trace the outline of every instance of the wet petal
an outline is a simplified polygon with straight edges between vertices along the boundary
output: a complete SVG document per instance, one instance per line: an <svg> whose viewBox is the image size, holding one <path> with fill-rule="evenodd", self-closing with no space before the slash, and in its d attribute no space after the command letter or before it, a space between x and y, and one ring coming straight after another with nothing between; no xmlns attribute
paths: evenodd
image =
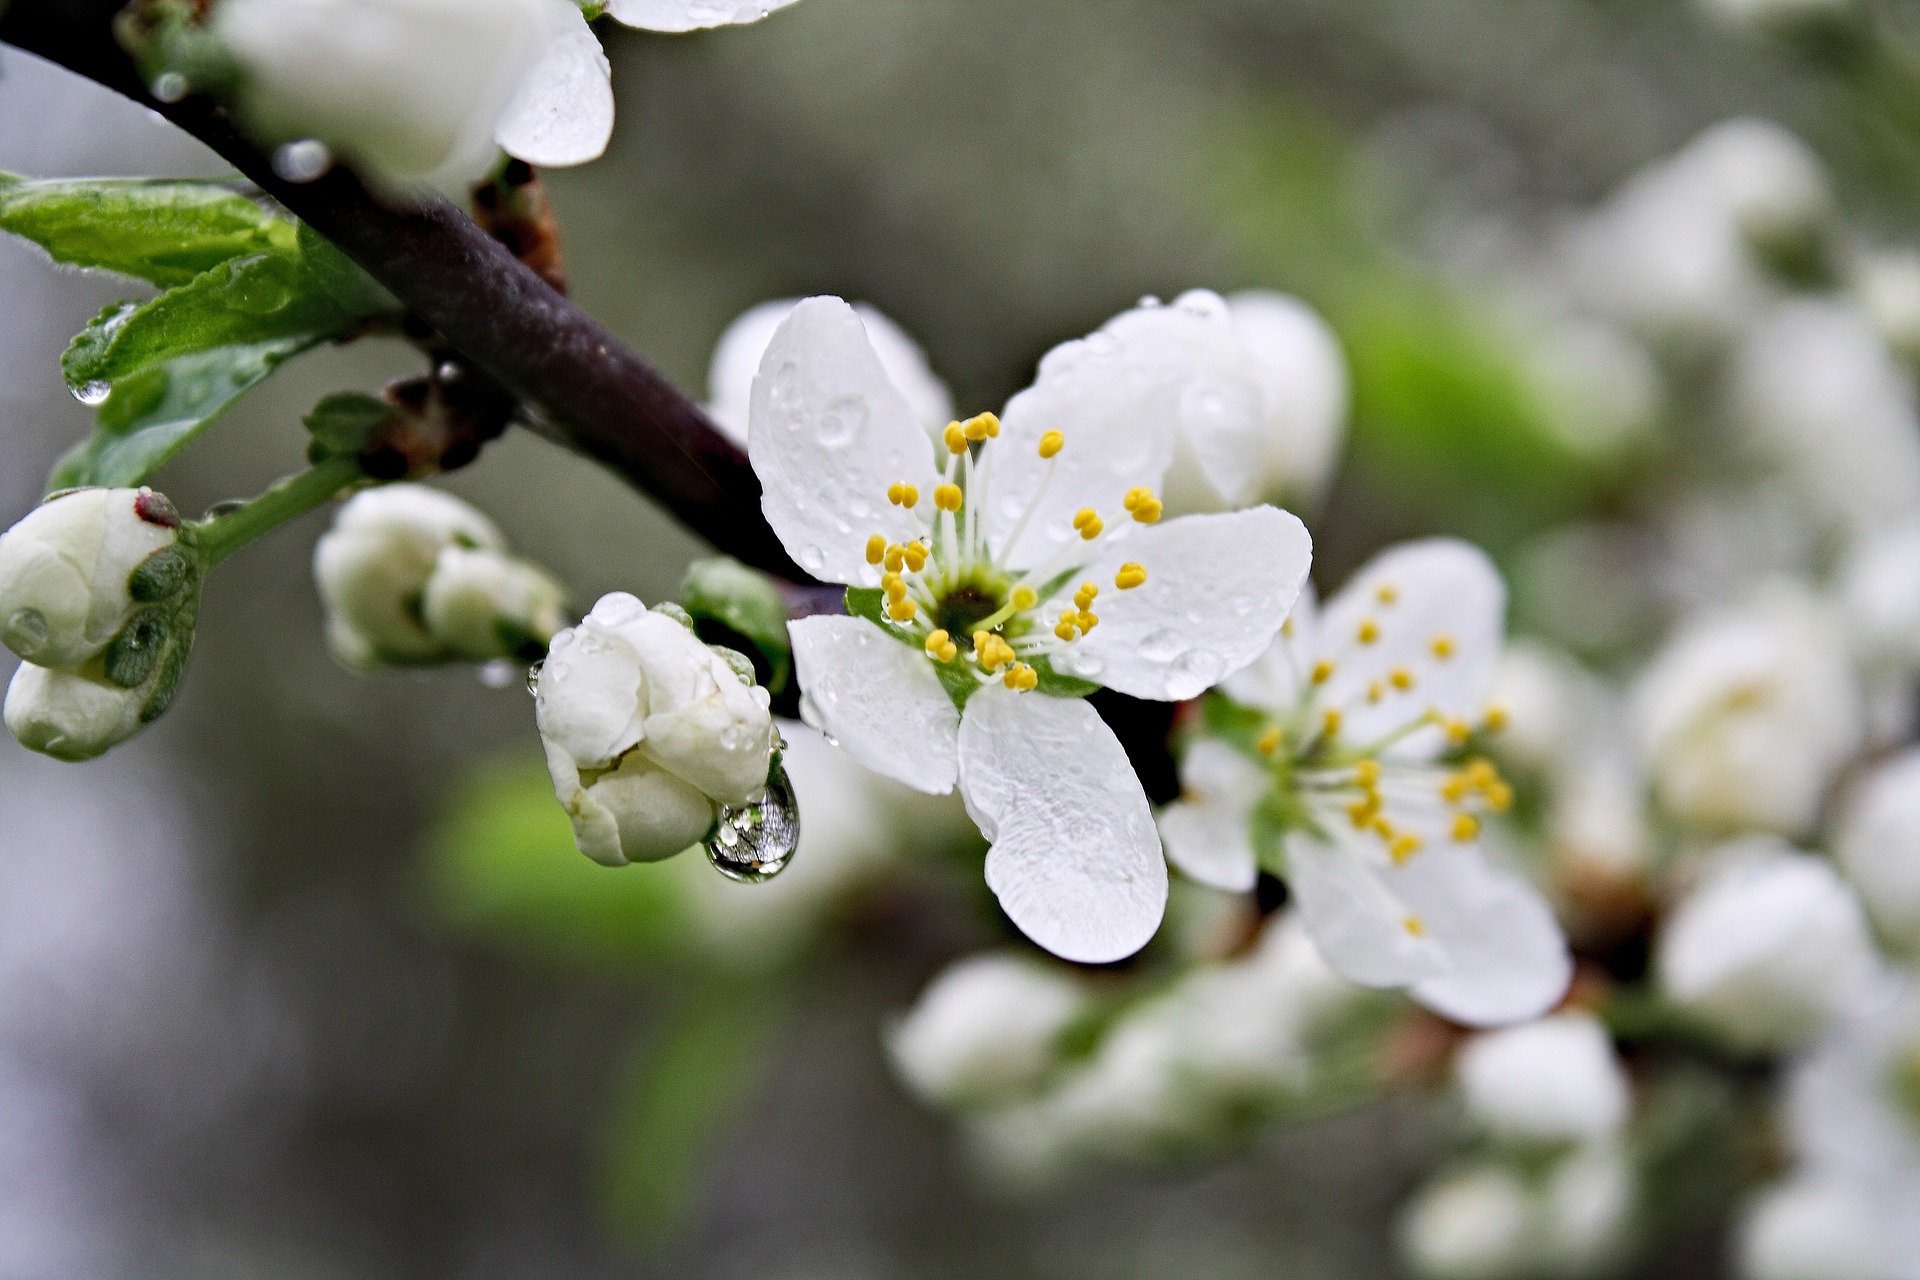
<svg viewBox="0 0 1920 1280"><path fill-rule="evenodd" d="M610 0L605 9L608 14L623 24L659 32L686 32L725 25L757 22L796 0Z"/></svg>
<svg viewBox="0 0 1920 1280"><path fill-rule="evenodd" d="M1084 575L1101 589L1093 609L1101 620L1095 630L1069 645L1059 664L1064 670L1136 697L1161 700L1190 699L1259 658L1271 645L1299 594L1311 559L1311 540L1301 522L1289 513L1265 506L1238 513L1187 517L1137 529L1100 558ZM1149 575L1143 585L1122 591L1115 586L1115 574L1126 561L1141 564ZM1066 588L1069 594L1081 579L1078 574Z"/></svg>
<svg viewBox="0 0 1920 1280"><path fill-rule="evenodd" d="M1477 844L1437 844L1383 874L1396 893L1418 914L1450 965L1447 973L1415 984L1411 992L1422 1004L1455 1021L1478 1026L1507 1024L1541 1016L1560 1001L1572 976L1572 964L1565 940L1550 908L1536 888L1519 873L1493 865Z"/></svg>
<svg viewBox="0 0 1920 1280"><path fill-rule="evenodd" d="M940 794L950 792L959 773L955 746L960 716L925 656L863 619L831 616L802 619L789 624L797 676L816 717L815 726L867 768L924 792Z"/></svg>
<svg viewBox="0 0 1920 1280"><path fill-rule="evenodd" d="M569 0L557 0L553 6L564 24L538 63L525 76L495 128L495 140L509 155L540 166L574 166L598 158L605 150L615 121L609 61L577 6Z"/></svg>
<svg viewBox="0 0 1920 1280"><path fill-rule="evenodd" d="M1221 689L1230 699L1243 705L1282 714L1293 712L1303 699L1319 647L1319 614L1316 591L1310 580L1304 585L1278 636L1261 658L1222 681Z"/></svg>
<svg viewBox="0 0 1920 1280"><path fill-rule="evenodd" d="M1201 884L1233 893L1253 889L1257 876L1257 859L1248 833L1254 805L1273 780L1270 774L1238 751L1214 739L1195 740L1180 764L1183 798L1160 812L1159 824L1167 858L1175 868Z"/></svg>
<svg viewBox="0 0 1920 1280"><path fill-rule="evenodd" d="M919 517L888 502L888 487L903 481L920 489L923 511L937 483L932 444L909 403L889 378L853 308L838 298L820 297L801 301L774 333L754 379L749 415L749 455L763 487L762 509L787 551L803 569L824 581L870 585L879 582L879 570L865 559L868 537L880 533L888 542L906 543L924 533Z"/></svg>
<svg viewBox="0 0 1920 1280"><path fill-rule="evenodd" d="M991 842L984 874L1004 910L1031 940L1064 959L1101 964L1133 954L1153 936L1165 909L1168 877L1146 796L1118 739L1085 701L1010 691L990 684L970 699L960 729L961 782L969 812Z"/></svg>
<svg viewBox="0 0 1920 1280"><path fill-rule="evenodd" d="M1399 987L1445 975L1449 964L1424 920L1386 885L1371 854L1344 842L1329 842L1298 832L1286 840L1288 884L1298 902L1305 927L1331 968L1352 982L1374 987Z"/></svg>

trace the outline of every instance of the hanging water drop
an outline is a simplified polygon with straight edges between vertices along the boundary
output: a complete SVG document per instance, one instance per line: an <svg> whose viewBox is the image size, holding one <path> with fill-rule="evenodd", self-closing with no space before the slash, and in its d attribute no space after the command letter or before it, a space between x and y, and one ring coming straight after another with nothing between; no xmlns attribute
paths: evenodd
<svg viewBox="0 0 1920 1280"><path fill-rule="evenodd" d="M149 86L149 90L153 98L162 103L171 104L179 102L186 97L191 87L188 78L177 70L167 70L156 76Z"/></svg>
<svg viewBox="0 0 1920 1280"><path fill-rule="evenodd" d="M726 878L743 883L758 883L771 879L788 865L798 844L800 830L798 806L784 765L776 758L764 788L754 800L743 806L722 806L712 832L703 843L710 862Z"/></svg>
<svg viewBox="0 0 1920 1280"><path fill-rule="evenodd" d="M103 403L111 393L111 383L103 380L93 380L69 388L75 400L89 407L95 407Z"/></svg>
<svg viewBox="0 0 1920 1280"><path fill-rule="evenodd" d="M539 678L545 664L545 659L533 663L528 667L525 681L527 690L530 695L537 695Z"/></svg>

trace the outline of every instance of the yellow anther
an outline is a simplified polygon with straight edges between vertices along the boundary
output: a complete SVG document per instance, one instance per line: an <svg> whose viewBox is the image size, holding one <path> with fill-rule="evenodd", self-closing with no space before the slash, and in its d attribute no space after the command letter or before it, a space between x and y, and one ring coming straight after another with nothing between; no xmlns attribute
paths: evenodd
<svg viewBox="0 0 1920 1280"><path fill-rule="evenodd" d="M934 499L937 508L943 511L956 512L961 508L963 500L962 490L956 484L946 483L937 487L934 492Z"/></svg>
<svg viewBox="0 0 1920 1280"><path fill-rule="evenodd" d="M1444 662L1450 659L1455 651L1455 643L1450 635L1441 634L1434 637L1430 645L1431 651L1437 660Z"/></svg>
<svg viewBox="0 0 1920 1280"><path fill-rule="evenodd" d="M1074 616L1070 610L1054 628L1054 634L1063 641L1071 642L1079 636L1073 621Z"/></svg>
<svg viewBox="0 0 1920 1280"><path fill-rule="evenodd" d="M1469 780L1462 774L1456 773L1449 776L1441 788L1441 797L1449 803L1458 804L1465 798L1470 788Z"/></svg>
<svg viewBox="0 0 1920 1280"><path fill-rule="evenodd" d="M1396 603L1399 598L1397 588L1390 584L1382 584L1376 591L1375 596L1381 606L1391 606Z"/></svg>
<svg viewBox="0 0 1920 1280"><path fill-rule="evenodd" d="M912 600L902 598L890 602L888 606L888 616L894 621L903 623L912 621L917 614L917 607Z"/></svg>
<svg viewBox="0 0 1920 1280"><path fill-rule="evenodd" d="M1051 459L1059 453L1064 445L1064 434L1057 430L1049 430L1042 435L1038 447L1039 456L1044 459Z"/></svg>
<svg viewBox="0 0 1920 1280"><path fill-rule="evenodd" d="M981 631L974 634L974 648L976 657L983 668L990 673L996 672L999 668L1015 660L1015 656L1009 643L996 633Z"/></svg>
<svg viewBox="0 0 1920 1280"><path fill-rule="evenodd" d="M1368 827L1377 811L1376 807L1365 801L1361 801L1348 805L1347 812L1356 830L1364 830Z"/></svg>
<svg viewBox="0 0 1920 1280"><path fill-rule="evenodd" d="M1084 610L1077 615L1076 624L1084 634L1089 632L1097 626L1100 620L1097 615Z"/></svg>
<svg viewBox="0 0 1920 1280"><path fill-rule="evenodd" d="M1369 682L1366 695L1369 704L1376 704L1381 701L1384 691L1381 682L1376 680Z"/></svg>
<svg viewBox="0 0 1920 1280"><path fill-rule="evenodd" d="M1030 586L1023 584L1014 588L1010 596L1010 602L1016 610L1023 611L1033 608L1038 602L1037 592Z"/></svg>
<svg viewBox="0 0 1920 1280"><path fill-rule="evenodd" d="M1377 623L1371 619L1365 619L1359 626L1356 638L1361 645L1371 645L1379 639L1380 629Z"/></svg>
<svg viewBox="0 0 1920 1280"><path fill-rule="evenodd" d="M1378 816L1371 822L1371 829L1384 840L1391 841L1396 837L1396 831L1391 822L1383 816Z"/></svg>
<svg viewBox="0 0 1920 1280"><path fill-rule="evenodd" d="M898 574L905 566L905 549L897 545L889 545L886 550L884 556L884 564L889 573Z"/></svg>
<svg viewBox="0 0 1920 1280"><path fill-rule="evenodd" d="M1463 813L1455 816L1452 824L1451 833L1454 840L1462 843L1474 840L1479 832L1479 822L1473 815Z"/></svg>
<svg viewBox="0 0 1920 1280"><path fill-rule="evenodd" d="M1270 726L1259 737L1256 741L1256 748L1262 755L1273 756L1280 748L1284 740L1283 730L1278 726Z"/></svg>
<svg viewBox="0 0 1920 1280"><path fill-rule="evenodd" d="M1401 691L1411 690L1415 682L1413 673L1405 668L1394 668L1389 675L1389 679L1394 688Z"/></svg>
<svg viewBox="0 0 1920 1280"><path fill-rule="evenodd" d="M1084 611L1089 608L1093 601L1097 598L1099 591L1097 584L1090 582L1085 582L1075 591L1074 602L1078 610Z"/></svg>
<svg viewBox="0 0 1920 1280"><path fill-rule="evenodd" d="M1072 524L1074 529L1079 532L1082 538L1090 541L1099 536L1103 530L1103 523L1094 508L1083 508L1075 514Z"/></svg>
<svg viewBox="0 0 1920 1280"><path fill-rule="evenodd" d="M882 587L889 601L897 601L906 598L907 588L902 578L896 573L888 573L883 576Z"/></svg>
<svg viewBox="0 0 1920 1280"><path fill-rule="evenodd" d="M949 663L957 656L958 648L946 629L937 629L926 637L925 648L929 656L942 663Z"/></svg>
<svg viewBox="0 0 1920 1280"><path fill-rule="evenodd" d="M1341 725L1341 711L1337 708L1327 708L1323 714L1323 732L1326 737L1334 737L1339 734Z"/></svg>
<svg viewBox="0 0 1920 1280"><path fill-rule="evenodd" d="M1463 771L1469 785L1477 789L1483 789L1500 781L1499 775L1492 763L1483 757L1476 757L1466 763Z"/></svg>
<svg viewBox="0 0 1920 1280"><path fill-rule="evenodd" d="M1425 935L1426 927L1420 917L1413 915L1407 915L1402 922L1403 927L1410 936L1419 937Z"/></svg>
<svg viewBox="0 0 1920 1280"><path fill-rule="evenodd" d="M1034 668L1024 663L1017 663L1007 670L1002 682L1008 689L1018 691L1029 691L1038 686L1038 675Z"/></svg>
<svg viewBox="0 0 1920 1280"><path fill-rule="evenodd" d="M1335 671L1335 664L1331 661L1323 659L1316 662L1312 669L1310 678L1313 684L1317 685L1326 683L1333 675Z"/></svg>
<svg viewBox="0 0 1920 1280"><path fill-rule="evenodd" d="M1421 849L1422 842L1419 836L1411 832L1402 832L1391 840L1388 853L1396 864L1403 864Z"/></svg>
<svg viewBox="0 0 1920 1280"><path fill-rule="evenodd" d="M1449 741L1455 745L1464 744L1469 738L1471 734L1471 726L1464 721L1456 719L1443 719L1442 721Z"/></svg>
<svg viewBox="0 0 1920 1280"><path fill-rule="evenodd" d="M944 442L952 454L957 455L967 452L969 445L967 434L958 421L949 424L946 428L943 436Z"/></svg>
<svg viewBox="0 0 1920 1280"><path fill-rule="evenodd" d="M883 535L874 534L869 539L866 545L866 559L869 564L878 565L883 561L888 545Z"/></svg>
<svg viewBox="0 0 1920 1280"><path fill-rule="evenodd" d="M1129 590L1137 587L1147 582L1148 574L1144 567L1136 562L1126 562L1119 569L1115 578L1115 586L1121 590Z"/></svg>
<svg viewBox="0 0 1920 1280"><path fill-rule="evenodd" d="M1512 806L1513 794L1511 787L1503 781L1496 781L1485 788L1484 793L1488 807L1495 813L1504 813Z"/></svg>
<svg viewBox="0 0 1920 1280"><path fill-rule="evenodd" d="M1283 623L1281 627L1281 634L1286 637L1292 638L1295 633L1294 618L1290 615Z"/></svg>
<svg viewBox="0 0 1920 1280"><path fill-rule="evenodd" d="M999 436L1000 422L996 415L989 412L977 415L961 424L965 437L971 441L979 441Z"/></svg>
<svg viewBox="0 0 1920 1280"><path fill-rule="evenodd" d="M1140 523L1152 523L1158 520L1162 512L1162 505L1160 501L1148 487L1136 486L1127 492L1123 501L1124 508Z"/></svg>
<svg viewBox="0 0 1920 1280"><path fill-rule="evenodd" d="M888 488L888 499L893 505L909 508L915 507L919 499L919 493L916 487L905 483L895 483Z"/></svg>
<svg viewBox="0 0 1920 1280"><path fill-rule="evenodd" d="M916 540L902 548L902 553L908 570L917 573L924 568L930 554L929 549L922 543Z"/></svg>
<svg viewBox="0 0 1920 1280"><path fill-rule="evenodd" d="M1505 728L1508 721L1508 712L1505 706L1499 703L1495 703L1488 706L1483 717L1483 727L1490 732L1498 732Z"/></svg>
<svg viewBox="0 0 1920 1280"><path fill-rule="evenodd" d="M1361 787L1370 789L1377 785L1382 773L1382 767L1377 760L1369 758L1359 762L1354 766L1355 781Z"/></svg>

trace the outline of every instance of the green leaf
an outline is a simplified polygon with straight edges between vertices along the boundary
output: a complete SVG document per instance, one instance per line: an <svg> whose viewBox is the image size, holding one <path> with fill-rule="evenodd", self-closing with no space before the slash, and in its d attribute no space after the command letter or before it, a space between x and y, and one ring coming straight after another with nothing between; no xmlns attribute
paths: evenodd
<svg viewBox="0 0 1920 1280"><path fill-rule="evenodd" d="M845 594L845 604L848 615L867 620L887 630L887 625L884 615L885 596L881 589L848 587Z"/></svg>
<svg viewBox="0 0 1920 1280"><path fill-rule="evenodd" d="M1039 680L1037 691L1054 697L1086 697L1096 692L1102 687L1096 683L1054 671L1051 659L1043 654L1030 658L1030 664L1034 669Z"/></svg>
<svg viewBox="0 0 1920 1280"><path fill-rule="evenodd" d="M73 266L114 271L166 287L177 286L234 257L269 251L292 252L296 241L295 223L273 214L224 183L119 179L34 179L0 171L0 229L38 243L55 261Z"/></svg>
<svg viewBox="0 0 1920 1280"><path fill-rule="evenodd" d="M779 693L784 688L792 661L785 602L770 578L728 556L695 561L689 568L680 588L680 602L698 623L708 623L709 642L725 643L735 638L748 641L759 656L763 682L771 693Z"/></svg>
<svg viewBox="0 0 1920 1280"><path fill-rule="evenodd" d="M395 407L377 398L356 392L330 394L321 400L303 421L312 438L308 451L309 462L317 463L329 457L357 455L365 448L374 431L395 415Z"/></svg>
<svg viewBox="0 0 1920 1280"><path fill-rule="evenodd" d="M307 335L189 354L145 369L117 383L99 409L93 434L60 459L49 480L49 490L89 485L120 487L144 482L249 389L265 378L283 361L320 341Z"/></svg>

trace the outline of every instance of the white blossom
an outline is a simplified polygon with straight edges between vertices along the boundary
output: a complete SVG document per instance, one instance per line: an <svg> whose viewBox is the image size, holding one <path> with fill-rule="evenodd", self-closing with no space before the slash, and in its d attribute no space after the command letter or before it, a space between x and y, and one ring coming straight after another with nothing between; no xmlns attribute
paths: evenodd
<svg viewBox="0 0 1920 1280"><path fill-rule="evenodd" d="M1270 507L1157 523L1162 505L1153 490L1173 458L1159 405L1185 382L1119 384L1092 376L1114 357L1089 340L1079 355L1050 354L1034 386L1013 399L1003 420L988 413L947 427L937 448L875 354L857 314L838 298L812 298L796 306L774 334L752 388L749 449L768 520L800 567L822 579L868 590L869 616L805 618L790 625L796 666L812 720L866 766L928 793L960 788L969 812L991 843L985 876L1008 914L1035 942L1072 961L1108 961L1134 952L1154 933L1165 905L1165 869L1145 796L1119 741L1077 693L1095 682L1144 699L1189 699L1260 654L1305 580L1310 541L1296 518Z"/></svg>
<svg viewBox="0 0 1920 1280"><path fill-rule="evenodd" d="M684 32L733 24L756 22L792 4L796 0L609 0L606 6L607 15L626 25L659 32Z"/></svg>
<svg viewBox="0 0 1920 1280"><path fill-rule="evenodd" d="M1555 1164L1538 1193L1539 1247L1545 1269L1556 1275L1587 1276L1611 1272L1630 1241L1637 1190L1635 1174L1627 1156L1618 1142L1600 1141L1577 1148Z"/></svg>
<svg viewBox="0 0 1920 1280"><path fill-rule="evenodd" d="M1910 748L1878 764L1850 790L1839 812L1832 851L1882 935L1908 953L1920 952L1920 748Z"/></svg>
<svg viewBox="0 0 1920 1280"><path fill-rule="evenodd" d="M72 491L44 502L0 537L0 641L25 660L49 668L76 667L99 653L128 622L136 608L128 579L143 562L177 542L179 520L165 500L144 489L89 488Z"/></svg>
<svg viewBox="0 0 1920 1280"><path fill-rule="evenodd" d="M1706 12L1731 26L1781 33L1788 33L1847 15L1858 7L1860 0L1699 0Z"/></svg>
<svg viewBox="0 0 1920 1280"><path fill-rule="evenodd" d="M1400 1253L1415 1273L1430 1280L1499 1280L1528 1273L1536 1256L1532 1200L1528 1188L1515 1174L1497 1166L1486 1165L1458 1171L1426 1186L1400 1217L1398 1235Z"/></svg>
<svg viewBox="0 0 1920 1280"><path fill-rule="evenodd" d="M606 866L668 858L700 840L715 822L718 804L743 805L760 792L767 776L774 735L767 690L747 682L677 619L648 609L629 593L605 595L581 623L554 636L536 682L536 716L557 797L570 816L580 851Z"/></svg>
<svg viewBox="0 0 1920 1280"><path fill-rule="evenodd" d="M1766 1190L1745 1208L1737 1227L1735 1257L1740 1280L1892 1280L1896 1273L1883 1226L1871 1207L1843 1181L1800 1176Z"/></svg>
<svg viewBox="0 0 1920 1280"><path fill-rule="evenodd" d="M1855 545L1840 570L1839 587L1842 615L1855 655L1869 671L1901 680L1920 670L1920 573L1914 569L1920 562L1920 519L1905 519L1862 540Z"/></svg>
<svg viewBox="0 0 1920 1280"><path fill-rule="evenodd" d="M1262 812L1284 815L1283 869L1312 937L1338 973L1365 986L1408 986L1417 999L1452 1019L1481 1025L1535 1018L1559 999L1572 973L1565 943L1548 907L1524 877L1490 863L1479 844L1483 819L1511 804L1511 789L1484 758L1448 765L1442 759L1486 721L1501 648L1505 588L1484 554L1462 542L1433 540L1394 547L1368 564L1321 610L1306 593L1264 658L1222 684L1224 698L1263 718L1241 744L1201 737L1181 764L1184 797L1161 817L1169 860L1195 880L1227 890L1250 889L1264 855L1255 845L1253 824Z"/></svg>
<svg viewBox="0 0 1920 1280"><path fill-rule="evenodd" d="M1849 282L1854 298L1889 347L1908 360L1920 355L1920 251L1909 249L1857 253L1849 265Z"/></svg>
<svg viewBox="0 0 1920 1280"><path fill-rule="evenodd" d="M1752 835L1716 849L1698 885L1677 904L1657 940L1655 966L1663 994L1730 1043L1745 1050L1770 1051L1805 1044L1869 999L1879 972L1865 917L1855 895L1826 862L1797 851L1774 837Z"/></svg>
<svg viewBox="0 0 1920 1280"><path fill-rule="evenodd" d="M1761 828L1794 836L1811 828L1831 777L1859 745L1864 730L1860 697L1843 639L1824 605L1795 590L1770 591L1751 605L1704 614L1682 628L1643 674L1634 695L1635 716L1660 802L1682 820L1709 829Z"/></svg>
<svg viewBox="0 0 1920 1280"><path fill-rule="evenodd" d="M24 746L62 760L77 761L91 759L132 736L142 727L141 711L150 696L147 688L127 689L113 683L96 671L52 670L24 662L16 670L8 686L4 704L4 721L11 734Z"/></svg>
<svg viewBox="0 0 1920 1280"><path fill-rule="evenodd" d="M976 1105L1014 1096L1033 1087L1060 1059L1059 1036L1089 1002L1073 976L1026 957L1010 954L990 954L967 958L945 969L922 993L911 1012L889 1029L885 1042L894 1068L909 1088L925 1101L956 1106Z"/></svg>
<svg viewBox="0 0 1920 1280"><path fill-rule="evenodd" d="M1474 1037L1459 1053L1455 1069L1470 1116L1496 1136L1511 1140L1545 1143L1593 1141L1614 1135L1626 1121L1630 1097L1627 1079L1604 1027L1588 1013L1565 1013Z"/></svg>
<svg viewBox="0 0 1920 1280"><path fill-rule="evenodd" d="M546 641L564 622L564 590L539 568L507 556L504 537L486 516L454 496L422 485L396 484L364 491L343 505L314 549L314 573L326 611L329 645L341 662L355 667L523 656Z"/></svg>

